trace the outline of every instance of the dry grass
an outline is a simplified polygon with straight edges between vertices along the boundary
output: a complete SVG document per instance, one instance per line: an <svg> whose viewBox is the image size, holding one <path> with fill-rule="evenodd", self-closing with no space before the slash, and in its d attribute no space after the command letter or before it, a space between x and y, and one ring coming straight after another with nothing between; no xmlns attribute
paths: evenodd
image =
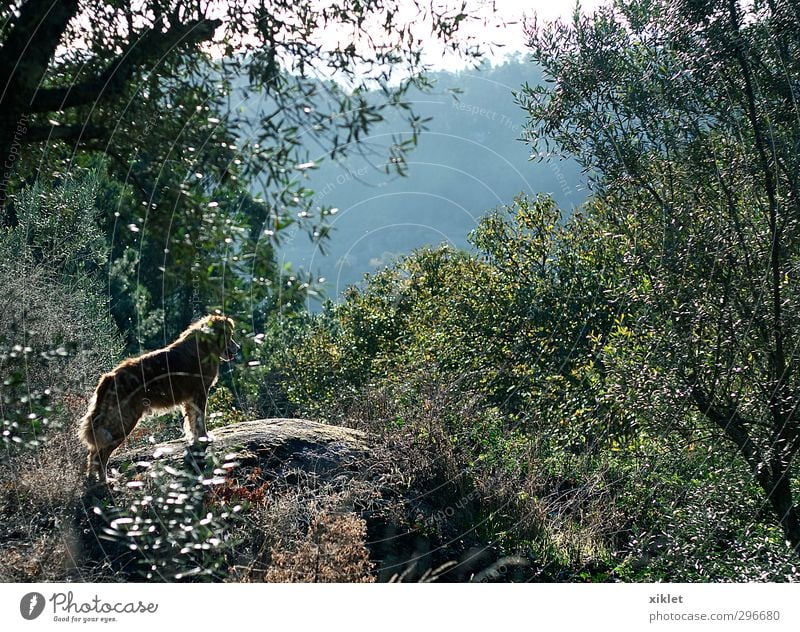
<svg viewBox="0 0 800 632"><path fill-rule="evenodd" d="M287 471L269 483L266 493L256 502L249 505L231 538L241 544L236 547L228 574L228 581L373 581L366 533L367 519L385 514L388 503L383 499L379 483L344 475L326 481L302 470ZM263 489L263 484L246 477L252 490L257 492ZM334 541L339 541L343 548L337 548ZM348 517L347 521L339 520L343 516ZM231 489L227 484L220 489ZM304 561L310 564L303 569Z"/></svg>
<svg viewBox="0 0 800 632"><path fill-rule="evenodd" d="M266 582L343 583L367 583L375 581L373 573L374 563L370 561L366 541L367 526L365 520L352 513L339 515L323 514L314 518L305 537L298 542L286 542L272 549L272 563L265 576Z"/></svg>
<svg viewBox="0 0 800 632"><path fill-rule="evenodd" d="M23 453L7 461L0 469L0 510L2 517L0 528L0 540L3 544L0 554L0 581L63 581L82 577L82 554L76 533L83 482L81 470L82 451L74 434L64 430L51 434L48 442L34 453Z"/></svg>

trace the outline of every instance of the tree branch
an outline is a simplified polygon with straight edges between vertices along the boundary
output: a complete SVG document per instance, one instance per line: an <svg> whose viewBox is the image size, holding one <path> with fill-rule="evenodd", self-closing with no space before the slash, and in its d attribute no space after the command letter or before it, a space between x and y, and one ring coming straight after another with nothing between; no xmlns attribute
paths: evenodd
<svg viewBox="0 0 800 632"><path fill-rule="evenodd" d="M72 140L78 142L90 139L106 137L109 133L106 129L90 125L59 125L55 126L35 126L28 129L26 136L26 142L30 143L39 142L45 142L55 140Z"/></svg>
<svg viewBox="0 0 800 632"><path fill-rule="evenodd" d="M92 79L69 86L60 88L40 89L32 98L29 109L33 112L47 112L60 110L96 102L104 97L108 97L121 93L125 85L137 70L154 67L171 51L181 46L197 44L211 39L215 30L221 25L221 21L202 19L176 25L165 31L158 30L158 26L129 42L122 54L110 63L104 71Z"/></svg>
<svg viewBox="0 0 800 632"><path fill-rule="evenodd" d="M34 89L40 82L59 44L68 24L78 11L79 0L29 0L21 5L20 16L4 39L0 52L0 103L20 98Z"/></svg>
<svg viewBox="0 0 800 632"><path fill-rule="evenodd" d="M765 481L764 476L768 477L770 472L766 471L761 452L751 439L747 430L747 421L740 416L735 410L720 406L714 404L706 391L699 385L695 376L690 375L686 380L690 388L693 399L699 411L708 419L716 425L733 441L748 464L752 469L759 482Z"/></svg>

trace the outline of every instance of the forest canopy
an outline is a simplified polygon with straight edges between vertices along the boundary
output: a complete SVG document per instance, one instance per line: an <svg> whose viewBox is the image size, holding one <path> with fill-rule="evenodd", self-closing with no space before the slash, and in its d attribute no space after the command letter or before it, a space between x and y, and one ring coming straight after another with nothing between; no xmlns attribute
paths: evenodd
<svg viewBox="0 0 800 632"><path fill-rule="evenodd" d="M386 170L402 169L407 150L413 147L421 122L403 96L411 86L425 86L427 65L420 42L425 38L468 58L479 55L479 45L457 35L459 26L474 19L464 6L440 7L437 3L384 1L364 3L216 2L181 0L137 2L18 0L0 8L0 151L0 204L4 225L13 228L19 221L13 194L26 184L93 169L102 156L110 206L103 220L106 233L116 232L110 259L114 290L124 304L114 315L120 328L137 328L136 342L152 341L162 317L172 326L187 322L198 303L237 312L240 297L233 286L223 300L217 282L225 265L247 269L251 305L245 311L266 311L301 302L307 286L276 269L271 251L285 227L301 221L315 240L326 238L328 209L314 206L303 174L314 167L309 151L334 159L353 151L369 151ZM401 113L405 127L383 145L361 142L390 109ZM136 275L142 287L121 289L135 267L156 268L160 265L163 275ZM239 256L231 262L224 245L234 228ZM200 271L196 251L205 253L214 272ZM128 297L133 293L146 302L134 315ZM287 286L278 298L267 284ZM132 261L129 246L140 251L139 261ZM143 233L161 237L140 243ZM244 119L239 103L250 100ZM148 313L159 309L159 319L148 319ZM264 193L257 199L249 192L257 188ZM201 295L192 300L192 287Z"/></svg>

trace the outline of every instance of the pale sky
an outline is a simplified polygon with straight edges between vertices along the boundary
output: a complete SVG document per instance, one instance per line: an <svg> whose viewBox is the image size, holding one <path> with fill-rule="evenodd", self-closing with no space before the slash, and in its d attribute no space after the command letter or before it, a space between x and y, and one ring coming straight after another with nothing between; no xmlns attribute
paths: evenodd
<svg viewBox="0 0 800 632"><path fill-rule="evenodd" d="M524 34L524 22L536 14L540 22L551 21L560 18L570 21L576 5L576 0L494 0L496 14L507 24L496 28L487 28L474 22L463 27L465 32L475 36L479 41L497 43L502 43L504 47L496 49L487 57L495 62L501 60L506 54L526 51L526 44ZM437 46L431 46L431 53L428 61L440 69L454 70L464 66L463 62L452 57L442 55ZM612 0L580 0L581 13L591 13L599 6L610 4ZM458 0L445 0L445 3L451 5L458 4Z"/></svg>

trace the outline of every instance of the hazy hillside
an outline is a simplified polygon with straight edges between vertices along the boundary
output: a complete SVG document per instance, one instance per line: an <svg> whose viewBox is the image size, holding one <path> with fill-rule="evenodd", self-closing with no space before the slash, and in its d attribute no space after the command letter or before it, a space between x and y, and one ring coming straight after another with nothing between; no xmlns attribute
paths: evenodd
<svg viewBox="0 0 800 632"><path fill-rule="evenodd" d="M538 78L532 65L523 61L509 61L504 65L479 71L436 74L436 88L432 94L413 93L410 100L422 118L431 118L409 160L407 177L389 176L378 167L379 152L338 164L313 155L321 167L309 172L309 188L315 191L317 204L337 207L332 238L326 245L329 254L323 254L303 231L285 241L279 257L297 267L324 277L328 296L336 296L345 286L360 281L365 273L381 267L397 255L422 246L446 242L466 247L466 237L486 211L520 194L551 193L563 208L570 208L584 199L579 171L572 162L546 163L529 160L528 148L519 139L525 117L511 95L523 82L536 83ZM393 134L407 133L407 127L389 120L377 125L369 140L379 146L387 145Z"/></svg>

